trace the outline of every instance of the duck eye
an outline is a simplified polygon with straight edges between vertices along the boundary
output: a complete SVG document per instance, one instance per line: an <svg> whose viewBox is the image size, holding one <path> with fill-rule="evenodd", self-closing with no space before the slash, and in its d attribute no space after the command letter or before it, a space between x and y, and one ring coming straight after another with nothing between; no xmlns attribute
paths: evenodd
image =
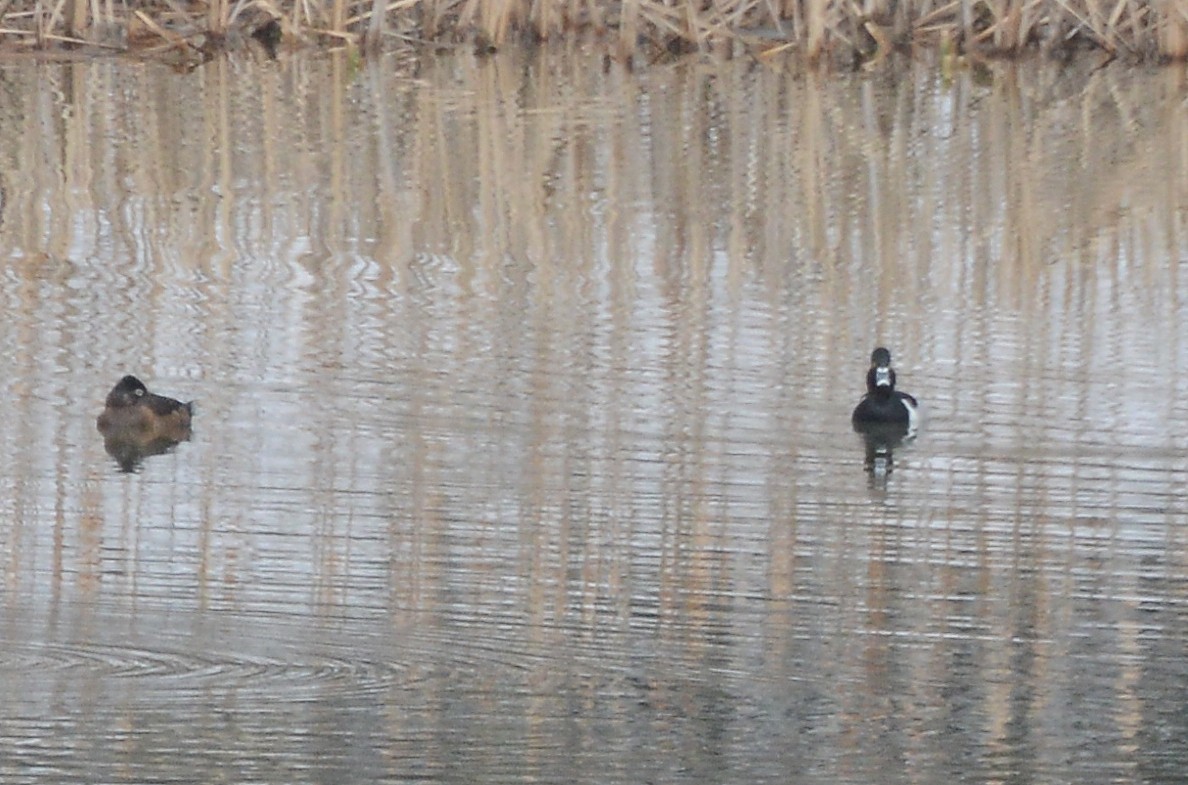
<svg viewBox="0 0 1188 785"><path fill-rule="evenodd" d="M134 390L133 394L137 397L141 397L145 394L145 390L140 388Z"/></svg>

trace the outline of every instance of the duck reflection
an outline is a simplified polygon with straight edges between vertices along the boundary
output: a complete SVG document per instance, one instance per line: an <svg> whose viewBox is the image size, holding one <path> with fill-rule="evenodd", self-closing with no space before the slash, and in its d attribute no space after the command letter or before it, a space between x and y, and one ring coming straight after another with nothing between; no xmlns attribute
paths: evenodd
<svg viewBox="0 0 1188 785"><path fill-rule="evenodd" d="M863 424L855 423L854 428L862 437L865 447L864 467L875 482L885 482L893 468L894 458L894 450L916 434L906 426L898 424Z"/></svg>
<svg viewBox="0 0 1188 785"><path fill-rule="evenodd" d="M104 438L105 449L116 461L123 472L135 472L146 457L167 453L181 441L189 441L194 403L185 403L149 392L143 383L134 376L129 375L121 379L107 396L105 408L97 419L97 428Z"/></svg>
<svg viewBox="0 0 1188 785"><path fill-rule="evenodd" d="M168 453L182 441L188 440L188 436L181 440L174 440L158 438L145 441L128 434L104 434L104 447L106 451L116 462L122 472L131 473L138 471L146 457Z"/></svg>

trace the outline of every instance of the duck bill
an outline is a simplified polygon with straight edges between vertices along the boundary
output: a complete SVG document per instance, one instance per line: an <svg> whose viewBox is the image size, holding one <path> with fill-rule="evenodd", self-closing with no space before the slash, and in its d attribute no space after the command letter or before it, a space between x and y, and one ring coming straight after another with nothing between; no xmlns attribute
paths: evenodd
<svg viewBox="0 0 1188 785"><path fill-rule="evenodd" d="M891 387L892 381L891 370L887 367L877 367L875 371L875 385L878 387Z"/></svg>

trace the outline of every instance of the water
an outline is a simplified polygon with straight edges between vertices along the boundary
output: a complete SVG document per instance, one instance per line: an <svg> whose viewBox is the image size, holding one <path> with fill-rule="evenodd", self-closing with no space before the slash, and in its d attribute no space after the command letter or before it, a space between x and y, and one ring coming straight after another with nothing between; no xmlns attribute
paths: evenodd
<svg viewBox="0 0 1188 785"><path fill-rule="evenodd" d="M1188 761L1186 501L1185 302L1186 116L1181 72L1004 66L947 74L926 64L856 75L804 76L777 65L690 60L629 73L578 53L536 60L510 54L354 65L340 57L215 61L189 74L121 62L0 66L3 405L0 409L0 778L5 782L1178 782ZM193 439L123 472L93 425L107 391L126 371L198 407ZM917 440L894 450L888 473L870 473L848 419L875 343L893 348L901 387L922 398L926 418Z"/></svg>

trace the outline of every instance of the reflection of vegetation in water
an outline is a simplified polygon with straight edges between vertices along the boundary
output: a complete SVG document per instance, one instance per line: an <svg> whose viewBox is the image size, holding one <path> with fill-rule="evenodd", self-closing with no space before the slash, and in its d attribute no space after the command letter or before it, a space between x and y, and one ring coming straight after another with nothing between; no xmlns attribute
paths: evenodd
<svg viewBox="0 0 1188 785"><path fill-rule="evenodd" d="M880 58L892 50L925 45L960 54L1017 54L1035 49L1064 55L1081 47L1137 59L1184 59L1188 54L1188 22L1179 3L1140 2L1108 5L1091 0L1046 0L957 3L946 0L844 2L840 0L794 0L782 3L718 0L679 5L663 0L635 0L598 4L577 0L534 1L530 0L270 0L218 0L191 5L151 0L129 6L66 0L48 14L36 0L17 0L0 5L7 46L48 49L88 44L101 50L132 51L198 63L219 51L240 48L253 38L273 57L282 45L329 44L377 49L387 45L465 45L483 53L510 43L525 44L583 36L601 40L612 55L653 59L706 50L766 57L789 51L815 61L842 63Z"/></svg>

